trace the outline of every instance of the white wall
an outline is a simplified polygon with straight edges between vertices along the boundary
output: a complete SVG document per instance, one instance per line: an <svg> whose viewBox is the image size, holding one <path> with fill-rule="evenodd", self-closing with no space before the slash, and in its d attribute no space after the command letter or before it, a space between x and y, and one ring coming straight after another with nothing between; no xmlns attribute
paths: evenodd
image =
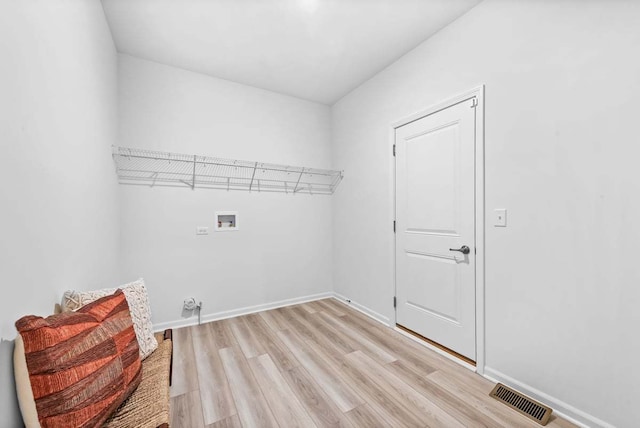
<svg viewBox="0 0 640 428"><path fill-rule="evenodd" d="M109 149L117 134L117 56L100 2L83 0L47 1L0 0L0 142L3 163L0 172L0 223L3 227L0 242L0 280L3 296L0 300L0 337L13 340L15 334L14 321L26 314L49 315L66 288L97 287L113 283L117 278L118 225L117 184ZM13 378L2 375L0 389L0 406L3 410L0 426L18 426L14 413ZM9 365L11 352L3 341L0 354L2 374Z"/></svg>
<svg viewBox="0 0 640 428"><path fill-rule="evenodd" d="M486 0L333 106L333 168L346 169L347 175L334 197L334 290L394 320L392 301L394 289L392 216L393 202L390 126L394 121L482 83L486 84L486 206L489 213L499 207L508 209L508 228L494 228L488 218L486 228L486 373L519 382L530 391L537 389L549 395L549 402L586 423L632 427L640 420L640 410L634 403L640 395L637 357L640 353L637 328L640 324L640 268L635 247L640 240L640 182L638 178L640 97L640 3L629 1L524 1Z"/></svg>
<svg viewBox="0 0 640 428"><path fill-rule="evenodd" d="M332 291L331 265L332 229L331 197L200 189L156 187L122 186L121 191L121 255L123 282L143 276L148 286L156 328L179 321L194 322L194 318L182 319L182 301L192 296L204 302L202 314L204 318L221 312ZM121 54L119 64L119 88L120 143L124 146L311 167L326 168L330 167L330 109L326 106L127 56ZM215 211L239 210L239 231L213 233ZM195 236L196 226L209 226L209 236Z"/></svg>

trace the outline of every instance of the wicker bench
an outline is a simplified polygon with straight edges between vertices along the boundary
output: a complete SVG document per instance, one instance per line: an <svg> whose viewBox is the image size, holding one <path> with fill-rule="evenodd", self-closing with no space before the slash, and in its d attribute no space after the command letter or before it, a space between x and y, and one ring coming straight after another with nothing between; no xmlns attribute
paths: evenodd
<svg viewBox="0 0 640 428"><path fill-rule="evenodd" d="M172 336L172 330L168 329L163 333L157 333L158 348L142 362L142 380L139 386L132 394L116 411L103 426L103 428L168 428L170 424L170 404L169 389L171 384L173 351Z"/></svg>

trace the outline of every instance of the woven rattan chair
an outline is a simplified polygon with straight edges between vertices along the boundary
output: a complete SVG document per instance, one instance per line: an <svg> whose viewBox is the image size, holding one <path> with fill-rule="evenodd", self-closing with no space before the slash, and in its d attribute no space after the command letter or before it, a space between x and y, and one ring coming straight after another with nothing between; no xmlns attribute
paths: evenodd
<svg viewBox="0 0 640 428"><path fill-rule="evenodd" d="M170 401L169 390L171 382L172 360L172 338L171 329L155 335L158 341L158 348L142 362L142 380L139 386L133 393L116 411L103 426L103 428L168 428L170 424Z"/></svg>

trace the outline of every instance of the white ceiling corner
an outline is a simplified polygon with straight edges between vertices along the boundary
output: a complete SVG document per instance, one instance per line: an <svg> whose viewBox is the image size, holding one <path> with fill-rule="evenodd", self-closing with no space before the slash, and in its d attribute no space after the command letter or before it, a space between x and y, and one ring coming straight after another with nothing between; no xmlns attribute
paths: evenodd
<svg viewBox="0 0 640 428"><path fill-rule="evenodd" d="M477 4L481 0L102 0L106 16L119 52L149 60L324 104L332 104Z"/></svg>

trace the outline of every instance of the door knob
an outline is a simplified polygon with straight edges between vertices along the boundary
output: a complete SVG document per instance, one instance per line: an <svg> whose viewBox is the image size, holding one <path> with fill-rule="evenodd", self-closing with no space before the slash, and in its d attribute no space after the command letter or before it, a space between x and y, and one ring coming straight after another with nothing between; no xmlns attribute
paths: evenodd
<svg viewBox="0 0 640 428"><path fill-rule="evenodd" d="M470 253L470 249L468 246L464 245L461 248L457 249L450 248L449 250L452 251L457 251L462 253L465 254L465 255Z"/></svg>

